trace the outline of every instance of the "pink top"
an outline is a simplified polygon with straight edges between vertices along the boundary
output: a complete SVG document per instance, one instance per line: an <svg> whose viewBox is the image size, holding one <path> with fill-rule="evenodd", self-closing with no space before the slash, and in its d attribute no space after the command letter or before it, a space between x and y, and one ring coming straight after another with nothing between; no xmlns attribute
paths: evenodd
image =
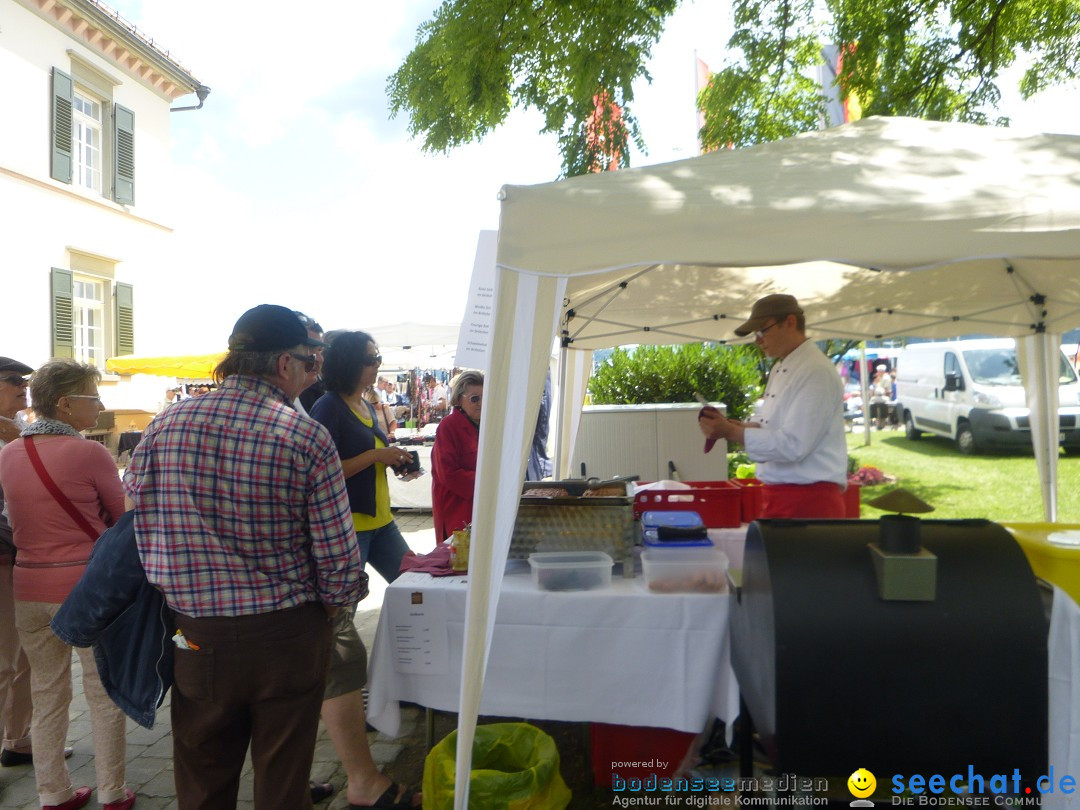
<svg viewBox="0 0 1080 810"><path fill-rule="evenodd" d="M55 500L37 475L26 454L25 440L21 438L4 447L0 454L0 485L3 489L18 555L13 578L15 600L61 603L81 576L94 545L89 536ZM100 535L124 513L124 495L114 460L101 444L79 437L43 435L35 437L35 447L49 476ZM73 565L54 565L57 563L77 563Z"/></svg>

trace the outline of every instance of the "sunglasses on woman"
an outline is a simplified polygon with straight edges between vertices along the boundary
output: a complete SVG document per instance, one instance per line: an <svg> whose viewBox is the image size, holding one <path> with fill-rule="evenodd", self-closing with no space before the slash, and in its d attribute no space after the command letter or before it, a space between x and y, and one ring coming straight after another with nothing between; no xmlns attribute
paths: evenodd
<svg viewBox="0 0 1080 810"><path fill-rule="evenodd" d="M471 395L466 398L471 404L475 405L481 402L483 396L481 393L476 395Z"/></svg>
<svg viewBox="0 0 1080 810"><path fill-rule="evenodd" d="M366 366L379 366L383 363L383 358L381 354L376 355L368 355L362 360L362 364Z"/></svg>

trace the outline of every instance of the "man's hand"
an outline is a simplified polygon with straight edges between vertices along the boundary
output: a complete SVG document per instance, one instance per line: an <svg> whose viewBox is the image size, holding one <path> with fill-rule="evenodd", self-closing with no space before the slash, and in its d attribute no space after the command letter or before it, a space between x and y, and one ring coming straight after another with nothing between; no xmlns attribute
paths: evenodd
<svg viewBox="0 0 1080 810"><path fill-rule="evenodd" d="M720 439L727 439L727 431L731 421L725 418L719 410L711 406L706 406L701 409L698 418L699 426L702 432L707 438L715 440Z"/></svg>

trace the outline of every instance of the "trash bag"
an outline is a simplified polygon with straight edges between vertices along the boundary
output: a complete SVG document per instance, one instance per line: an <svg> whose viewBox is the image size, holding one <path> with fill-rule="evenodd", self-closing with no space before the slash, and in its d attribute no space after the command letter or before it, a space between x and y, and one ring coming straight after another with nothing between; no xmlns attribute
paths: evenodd
<svg viewBox="0 0 1080 810"><path fill-rule="evenodd" d="M469 795L469 810L561 810L569 804L571 793L561 776L559 754L553 738L538 728L526 723L501 723L478 726L475 733ZM428 810L453 810L457 736L456 729L433 747L426 757L423 778L423 809Z"/></svg>

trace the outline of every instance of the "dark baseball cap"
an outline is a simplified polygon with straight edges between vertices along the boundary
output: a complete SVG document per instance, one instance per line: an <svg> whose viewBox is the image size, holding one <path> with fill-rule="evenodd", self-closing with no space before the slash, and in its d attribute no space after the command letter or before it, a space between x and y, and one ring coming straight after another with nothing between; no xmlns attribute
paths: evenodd
<svg viewBox="0 0 1080 810"><path fill-rule="evenodd" d="M27 375L33 373L33 368L8 357L0 357L0 372L13 372L22 375Z"/></svg>
<svg viewBox="0 0 1080 810"><path fill-rule="evenodd" d="M802 315L803 311L795 297L785 294L771 294L760 299L753 305L751 314L748 320L734 330L736 335L745 336L762 329L770 318L777 319L792 315Z"/></svg>
<svg viewBox="0 0 1080 810"><path fill-rule="evenodd" d="M262 304L248 310L238 319L229 338L229 349L235 351L248 351L257 352L283 350L300 345L315 347L324 346L322 342L309 337L305 326L293 310L282 306L267 304Z"/></svg>

